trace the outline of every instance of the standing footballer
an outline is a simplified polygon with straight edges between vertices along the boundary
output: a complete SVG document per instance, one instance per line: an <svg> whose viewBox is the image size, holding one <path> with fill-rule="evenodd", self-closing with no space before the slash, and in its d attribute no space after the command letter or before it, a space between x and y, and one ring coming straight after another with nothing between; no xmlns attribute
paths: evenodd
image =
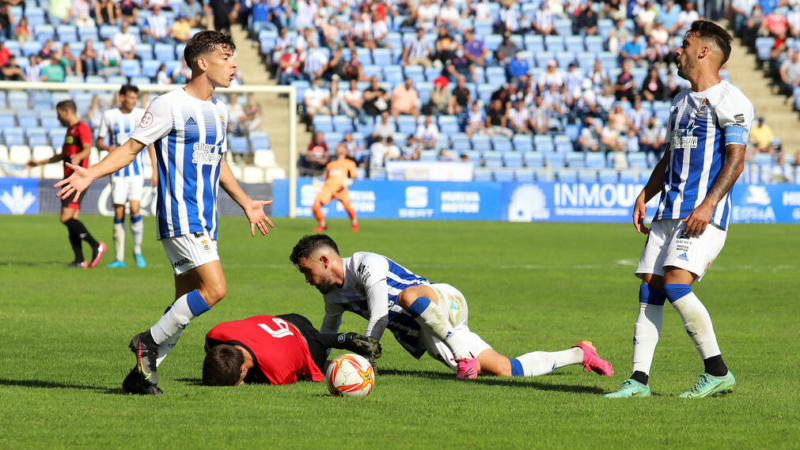
<svg viewBox="0 0 800 450"><path fill-rule="evenodd" d="M154 144L158 165L157 233L174 269L175 281L175 300L155 325L132 338L130 347L137 357L137 364L123 383L126 392L142 394L161 394L157 385L157 366L175 344L181 332L193 318L207 311L226 296L226 281L217 251L217 196L219 185L241 206L250 224L251 235L255 235L256 226L263 235L273 225L262 209L272 201L254 201L241 189L223 156L228 147L225 130L228 117L227 107L213 95L216 87L228 87L235 75L234 45L230 36L214 31L201 31L188 41L183 55L192 72L192 79L187 85L154 99L128 141L112 152L96 165L86 169L70 165L76 171L71 177L56 184L62 197L85 191L92 181L129 165L145 146Z"/></svg>
<svg viewBox="0 0 800 450"><path fill-rule="evenodd" d="M702 398L729 391L736 380L724 363L708 311L692 290L693 283L700 280L718 255L724 244L731 211L730 191L742 171L750 125L754 117L753 105L739 89L720 78L719 71L730 55L732 38L727 31L712 22L699 20L693 23L676 55L679 76L689 81L692 87L680 93L673 100L668 127L670 138L667 150L653 171L647 184L637 198L633 213L634 227L648 236L636 273L643 281L639 294L639 312L634 329L633 373L616 392L606 394L606 398L646 397L650 395L649 374L662 323L663 305L667 299L676 310L704 363L704 372L691 389L682 394L682 398ZM660 202L650 230L644 227L646 203L660 192Z"/></svg>

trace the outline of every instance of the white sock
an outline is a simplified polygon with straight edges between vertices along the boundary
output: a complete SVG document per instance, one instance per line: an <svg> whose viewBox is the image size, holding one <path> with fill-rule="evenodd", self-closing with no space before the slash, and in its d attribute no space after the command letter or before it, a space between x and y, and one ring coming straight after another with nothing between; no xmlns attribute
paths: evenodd
<svg viewBox="0 0 800 450"><path fill-rule="evenodd" d="M556 352L549 352L537 351L525 354L516 358L522 368L524 376L529 377L542 375L550 373L559 368L568 365L581 364L583 361L583 351L580 347L575 347L567 350ZM512 371L514 363L512 359Z"/></svg>
<svg viewBox="0 0 800 450"><path fill-rule="evenodd" d="M120 261L124 261L125 235L124 219L119 220L114 218L113 233L113 237L115 252L115 258Z"/></svg>
<svg viewBox="0 0 800 450"><path fill-rule="evenodd" d="M721 354L713 328L709 313L702 303L693 292L689 292L688 294L673 302L672 305L683 320L685 329L694 342L696 348L700 355L704 360L710 357L716 356Z"/></svg>
<svg viewBox="0 0 800 450"><path fill-rule="evenodd" d="M662 325L663 313L663 305L655 305L644 303L640 303L640 310L635 324L633 350L633 372L640 371L649 375L655 351L660 335Z"/></svg>
<svg viewBox="0 0 800 450"><path fill-rule="evenodd" d="M143 221L141 215L131 216L130 230L131 228L133 247L134 254L142 254L143 229Z"/></svg>
<svg viewBox="0 0 800 450"><path fill-rule="evenodd" d="M456 359L469 358L476 356L470 354L465 332L455 330L450 322L447 314L441 310L438 304L425 297L418 297L409 308L409 312L416 317L416 321L426 329L431 334L444 342L450 349Z"/></svg>
<svg viewBox="0 0 800 450"><path fill-rule="evenodd" d="M182 334L182 330L178 330L178 332L170 337L159 345L157 359L156 364L158 368L167 355L174 347Z"/></svg>
<svg viewBox="0 0 800 450"><path fill-rule="evenodd" d="M189 294L181 296L178 300L177 299L159 320L150 330L155 343L160 345L179 332L187 326L191 319L195 317L188 305L187 298Z"/></svg>

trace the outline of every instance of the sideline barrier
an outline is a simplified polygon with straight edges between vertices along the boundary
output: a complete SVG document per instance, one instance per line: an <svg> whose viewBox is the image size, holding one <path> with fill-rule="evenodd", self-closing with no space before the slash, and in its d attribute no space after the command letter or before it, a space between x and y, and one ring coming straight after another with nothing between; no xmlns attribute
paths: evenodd
<svg viewBox="0 0 800 450"><path fill-rule="evenodd" d="M350 189L351 200L360 218L511 221L516 222L629 222L633 203L643 185L627 183L556 183L476 182L422 182L358 180ZM792 184L757 185L737 183L732 196L732 223L800 223L800 185ZM52 186L57 180L40 180L32 178L0 178L0 214L59 213L60 203ZM267 214L272 217L285 217L289 215L289 180L277 180L272 184L241 184L247 194L256 199L275 199L275 204L267 207ZM110 201L110 187L107 179L99 179L91 185L82 204L82 213L112 215L113 211ZM297 178L297 217L312 217L311 206L319 190L311 178ZM241 209L220 189L218 208L221 215L241 215ZM142 201L143 215L153 215L155 206L155 189L146 185ZM347 218L346 213L337 200L322 209L329 218ZM649 218L655 211L657 198L647 205Z"/></svg>

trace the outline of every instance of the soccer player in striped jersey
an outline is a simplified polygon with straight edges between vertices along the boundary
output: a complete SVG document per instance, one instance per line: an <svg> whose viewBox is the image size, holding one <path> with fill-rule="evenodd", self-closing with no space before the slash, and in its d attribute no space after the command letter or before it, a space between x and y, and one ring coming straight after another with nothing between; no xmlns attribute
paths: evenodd
<svg viewBox="0 0 800 450"><path fill-rule="evenodd" d="M112 202L114 209L113 235L115 250L115 260L105 266L111 268L125 268L124 256L125 240L125 204L130 202L130 225L135 263L140 268L146 267L146 262L142 254L141 246L143 238L143 225L140 206L144 184L144 154L139 152L131 164L113 173L110 181ZM145 113L144 109L136 107L140 90L135 86L127 84L121 87L118 96L119 107L105 112L102 117L96 142L97 149L111 153L128 140L131 133ZM153 168L150 185L156 187L158 178L154 148L149 144L148 150Z"/></svg>
<svg viewBox="0 0 800 450"><path fill-rule="evenodd" d="M533 352L511 359L501 355L468 328L468 306L463 294L449 284L433 283L401 266L385 256L367 252L358 252L349 257L342 258L335 242L325 234L304 236L293 249L290 259L305 277L306 281L322 293L326 312L320 332L326 334L338 332L344 311L353 312L369 320L364 335L379 340L387 328L412 356L419 358L427 352L457 373L457 379L474 379L479 374L501 376L536 376L546 374L566 365L579 364L602 375L613 375L612 365L598 356L591 342L583 341L569 349L557 352Z"/></svg>
<svg viewBox="0 0 800 450"><path fill-rule="evenodd" d="M605 396L610 398L645 397L650 396L649 373L662 324L663 306L667 299L676 310L704 363L704 372L691 389L680 395L684 398L700 398L729 391L736 381L723 360L708 311L692 291L693 283L700 280L717 257L724 244L731 211L730 191L742 171L749 131L754 115L753 105L739 89L720 78L719 71L730 55L732 38L727 31L710 21L698 20L693 23L676 53L679 76L689 81L691 86L673 98L668 128L670 138L666 152L654 169L649 180L636 200L632 218L637 231L649 234L636 273L642 280L639 293L639 312L634 329L633 373L616 391ZM646 203L660 192L660 201L650 229L645 228Z"/></svg>
<svg viewBox="0 0 800 450"><path fill-rule="evenodd" d="M201 31L189 40L184 51L184 58L192 70L192 79L187 85L154 99L128 141L88 170L69 164L76 172L70 177L55 184L60 198L85 191L93 180L117 171L130 164L147 145L154 144L158 164L157 234L173 266L175 277L175 301L152 328L133 337L129 346L137 357L137 363L128 378L139 378L147 388L133 393L161 394L157 384L157 366L175 344L182 330L195 317L207 311L226 296L226 282L217 251L217 195L219 185L241 206L250 224L251 235L255 236L256 227L264 236L273 225L262 209L272 201L257 201L250 198L241 188L224 158L227 147L226 133L227 107L213 95L216 87L228 87L236 74L235 47L229 35L214 31Z"/></svg>

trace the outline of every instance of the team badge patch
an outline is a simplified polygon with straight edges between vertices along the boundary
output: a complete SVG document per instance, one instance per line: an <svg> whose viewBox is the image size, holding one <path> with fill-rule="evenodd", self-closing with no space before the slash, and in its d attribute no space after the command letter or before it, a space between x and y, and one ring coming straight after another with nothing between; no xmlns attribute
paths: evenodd
<svg viewBox="0 0 800 450"><path fill-rule="evenodd" d="M154 119L152 114L148 111L142 118L139 124L140 128L145 128L151 125L152 124Z"/></svg>

